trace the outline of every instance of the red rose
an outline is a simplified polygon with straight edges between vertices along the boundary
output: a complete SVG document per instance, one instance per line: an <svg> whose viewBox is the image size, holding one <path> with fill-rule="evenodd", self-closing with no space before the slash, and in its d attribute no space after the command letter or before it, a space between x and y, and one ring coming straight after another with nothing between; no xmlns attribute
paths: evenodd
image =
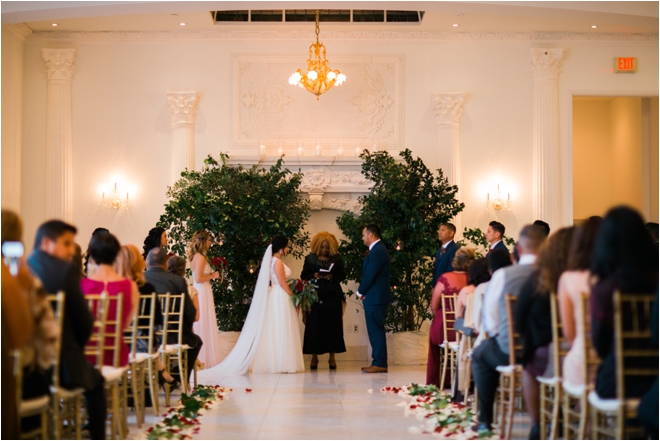
<svg viewBox="0 0 660 441"><path fill-rule="evenodd" d="M226 267L229 265L228 264L227 260L223 257L216 257L212 259L212 265L217 268L221 269Z"/></svg>
<svg viewBox="0 0 660 441"><path fill-rule="evenodd" d="M297 283L295 288L296 292L302 292L304 288L304 284L302 280L298 279Z"/></svg>

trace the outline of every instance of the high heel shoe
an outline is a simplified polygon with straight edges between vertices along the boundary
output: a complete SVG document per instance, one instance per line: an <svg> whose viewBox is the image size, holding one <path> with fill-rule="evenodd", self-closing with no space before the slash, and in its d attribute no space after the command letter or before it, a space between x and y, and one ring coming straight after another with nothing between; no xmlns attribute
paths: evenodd
<svg viewBox="0 0 660 441"><path fill-rule="evenodd" d="M173 378L172 381L167 381L164 376L163 374L164 370L159 370L158 373L158 380L159 386L160 386L164 388L165 383L169 385L171 390L177 389L179 386L179 384L176 379Z"/></svg>
<svg viewBox="0 0 660 441"><path fill-rule="evenodd" d="M336 361L333 365L329 360L329 369L332 370L336 370L337 368L337 366Z"/></svg>
<svg viewBox="0 0 660 441"><path fill-rule="evenodd" d="M310 364L310 370L317 370L318 368L318 360L317 358L315 363L313 358Z"/></svg>

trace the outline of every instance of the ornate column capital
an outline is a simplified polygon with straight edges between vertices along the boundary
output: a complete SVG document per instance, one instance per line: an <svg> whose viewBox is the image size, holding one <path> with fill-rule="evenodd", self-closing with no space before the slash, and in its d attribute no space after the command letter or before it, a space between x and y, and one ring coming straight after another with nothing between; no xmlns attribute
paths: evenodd
<svg viewBox="0 0 660 441"><path fill-rule="evenodd" d="M71 81L75 65L76 49L50 49L44 48L42 51L42 57L45 62L49 80L67 80Z"/></svg>
<svg viewBox="0 0 660 441"><path fill-rule="evenodd" d="M173 124L182 123L194 124L197 111L197 106L199 102L199 94L195 91L188 91L186 92L168 92L166 93Z"/></svg>
<svg viewBox="0 0 660 441"><path fill-rule="evenodd" d="M432 97L433 101L433 109L436 115L436 120L437 124L446 124L451 123L458 124L463 110L463 106L465 95L465 93L434 93Z"/></svg>
<svg viewBox="0 0 660 441"><path fill-rule="evenodd" d="M563 57L563 48L531 48L531 63L535 79L558 79L558 75L560 70Z"/></svg>

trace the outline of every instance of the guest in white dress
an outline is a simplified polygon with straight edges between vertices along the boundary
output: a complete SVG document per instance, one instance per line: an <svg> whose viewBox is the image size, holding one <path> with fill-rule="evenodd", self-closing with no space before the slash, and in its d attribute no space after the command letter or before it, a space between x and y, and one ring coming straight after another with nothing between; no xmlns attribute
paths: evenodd
<svg viewBox="0 0 660 441"><path fill-rule="evenodd" d="M218 365L221 361L220 339L219 335L212 287L210 281L220 277L219 271L213 271L207 260L206 254L211 245L211 240L209 232L201 230L194 234L188 249L188 258L191 263L193 282L193 286L198 292L199 311L200 315L199 320L192 325L194 332L199 335L204 343L200 352L198 359L207 368Z"/></svg>

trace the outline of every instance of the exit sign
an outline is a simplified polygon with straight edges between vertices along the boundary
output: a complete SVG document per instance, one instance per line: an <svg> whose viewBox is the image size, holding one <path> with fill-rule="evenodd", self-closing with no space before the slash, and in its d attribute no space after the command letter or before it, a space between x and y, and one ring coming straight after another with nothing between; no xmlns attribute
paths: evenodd
<svg viewBox="0 0 660 441"><path fill-rule="evenodd" d="M614 60L614 71L618 73L635 73L637 69L637 59L634 57L615 57Z"/></svg>

